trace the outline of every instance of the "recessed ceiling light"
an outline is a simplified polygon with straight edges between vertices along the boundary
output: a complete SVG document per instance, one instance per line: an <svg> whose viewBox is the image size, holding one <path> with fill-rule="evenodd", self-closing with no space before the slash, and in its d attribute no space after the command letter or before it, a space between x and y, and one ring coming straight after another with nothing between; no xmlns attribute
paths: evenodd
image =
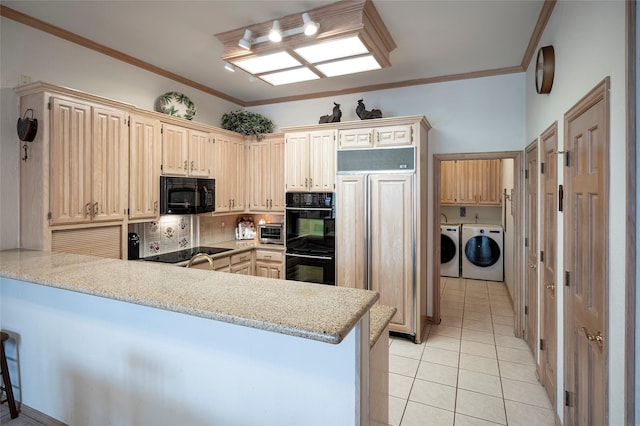
<svg viewBox="0 0 640 426"><path fill-rule="evenodd" d="M274 53L260 56L251 57L247 59L236 61L235 65L252 74L259 74L276 70L291 68L302 65L301 63L286 52L282 51Z"/></svg>
<svg viewBox="0 0 640 426"><path fill-rule="evenodd" d="M302 67L294 69L276 72L259 76L260 78L275 86L299 82L312 80L321 78L307 67Z"/></svg>
<svg viewBox="0 0 640 426"><path fill-rule="evenodd" d="M330 77L374 70L382 68L380 65L371 54L354 58L348 58L316 65L317 69L322 72L325 76Z"/></svg>

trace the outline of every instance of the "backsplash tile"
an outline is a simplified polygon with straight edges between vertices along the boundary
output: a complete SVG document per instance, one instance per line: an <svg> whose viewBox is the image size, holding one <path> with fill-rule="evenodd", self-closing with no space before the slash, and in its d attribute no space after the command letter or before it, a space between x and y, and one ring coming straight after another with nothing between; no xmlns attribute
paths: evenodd
<svg viewBox="0 0 640 426"><path fill-rule="evenodd" d="M171 215L169 216L162 216L159 221L148 222L135 225L135 231L139 234L143 251L140 255L144 257L152 255L175 251L190 247L197 244L197 240L193 236L198 232L194 229L192 215Z"/></svg>

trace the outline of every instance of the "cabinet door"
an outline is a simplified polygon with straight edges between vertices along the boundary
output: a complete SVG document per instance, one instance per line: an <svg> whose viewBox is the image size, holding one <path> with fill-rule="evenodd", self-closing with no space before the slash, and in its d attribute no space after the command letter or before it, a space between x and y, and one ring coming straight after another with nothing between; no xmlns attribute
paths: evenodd
<svg viewBox="0 0 640 426"><path fill-rule="evenodd" d="M337 179L336 202L336 285L361 289L366 289L366 258L367 254L366 245L367 236L365 232L365 175L339 175Z"/></svg>
<svg viewBox="0 0 640 426"><path fill-rule="evenodd" d="M310 177L309 186L311 191L318 192L332 192L335 188L336 162L335 137L335 131L328 131L310 132L309 136L310 156L309 161Z"/></svg>
<svg viewBox="0 0 640 426"><path fill-rule="evenodd" d="M189 171L188 158L188 146L187 129L173 125L163 124L162 129L162 169L164 175L187 176Z"/></svg>
<svg viewBox="0 0 640 426"><path fill-rule="evenodd" d="M279 211L284 211L285 205L285 182L284 178L285 170L284 166L285 156L285 146L284 139L270 141L270 162L267 169L270 175L271 184L269 202L270 210Z"/></svg>
<svg viewBox="0 0 640 426"><path fill-rule="evenodd" d="M413 127L410 125L399 125L393 126L379 127L375 129L376 136L375 137L376 146L384 147L389 146L394 146L411 145L413 141Z"/></svg>
<svg viewBox="0 0 640 426"><path fill-rule="evenodd" d="M266 262L256 261L256 269L255 276L265 277L269 278L282 279L282 268L280 264L275 264L272 262Z"/></svg>
<svg viewBox="0 0 640 426"><path fill-rule="evenodd" d="M497 159L491 160L476 160L477 166L477 203L481 205L501 205L501 177L502 173L501 164L501 160Z"/></svg>
<svg viewBox="0 0 640 426"><path fill-rule="evenodd" d="M215 135L214 146L214 167L213 176L215 180L216 190L215 198L216 212L228 212L231 204L231 198L229 188L229 175L232 169L231 158L231 142L228 137L220 135Z"/></svg>
<svg viewBox="0 0 640 426"><path fill-rule="evenodd" d="M371 289L380 293L379 303L396 307L397 311L391 321L392 329L401 332L412 332L414 276L413 269L414 262L413 253L413 175L370 175L370 265L369 263Z"/></svg>
<svg viewBox="0 0 640 426"><path fill-rule="evenodd" d="M441 204L456 204L457 200L457 182L458 178L457 171L457 161L441 161Z"/></svg>
<svg viewBox="0 0 640 426"><path fill-rule="evenodd" d="M346 129L344 130L339 130L338 133L339 149L364 148L369 148L373 147L373 131L370 129Z"/></svg>
<svg viewBox="0 0 640 426"><path fill-rule="evenodd" d="M248 152L249 160L248 159L249 169L249 211L264 211L269 209L270 189L271 185L270 172L270 156L269 143L266 141L254 142L249 144Z"/></svg>
<svg viewBox="0 0 640 426"><path fill-rule="evenodd" d="M247 182L246 177L247 147L246 142L241 138L232 140L231 148L231 161L232 169L229 176L230 182L229 188L231 199L230 211L245 211L247 193L246 186Z"/></svg>
<svg viewBox="0 0 640 426"><path fill-rule="evenodd" d="M287 191L309 191L309 144L308 133L292 133L286 135L285 148L285 182Z"/></svg>
<svg viewBox="0 0 640 426"><path fill-rule="evenodd" d="M457 203L464 205L476 204L476 198L477 178L476 176L477 168L473 160L464 160L460 161L457 161Z"/></svg>
<svg viewBox="0 0 640 426"><path fill-rule="evenodd" d="M130 116L130 154L129 219L155 219L159 217L159 205L160 187L159 183L162 147L160 130L162 125L158 120L140 116Z"/></svg>
<svg viewBox="0 0 640 426"><path fill-rule="evenodd" d="M97 221L104 221L123 220L126 216L126 205L128 181L128 151L126 127L126 118L124 112L105 108L93 107L92 142L92 201L93 205L92 220Z"/></svg>
<svg viewBox="0 0 640 426"><path fill-rule="evenodd" d="M211 135L209 133L193 130L188 130L189 144L189 176L211 178L213 166L213 144Z"/></svg>
<svg viewBox="0 0 640 426"><path fill-rule="evenodd" d="M92 160L91 149L91 105L57 98L52 98L51 120L52 118L50 159L51 163L51 186L50 190L51 224L55 225L87 222L91 220L91 164Z"/></svg>

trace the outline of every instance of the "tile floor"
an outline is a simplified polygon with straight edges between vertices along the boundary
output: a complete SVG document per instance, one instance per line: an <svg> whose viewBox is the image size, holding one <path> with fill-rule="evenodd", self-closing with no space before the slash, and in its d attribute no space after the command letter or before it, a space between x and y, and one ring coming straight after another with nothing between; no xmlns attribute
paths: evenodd
<svg viewBox="0 0 640 426"><path fill-rule="evenodd" d="M554 416L550 402L544 389L536 379L534 359L524 341L513 336L513 310L503 283L443 277L441 283L441 324L431 327L424 342L418 346L405 338L393 337L390 342L389 383L389 424L395 426L430 425L518 425L555 426Z"/></svg>

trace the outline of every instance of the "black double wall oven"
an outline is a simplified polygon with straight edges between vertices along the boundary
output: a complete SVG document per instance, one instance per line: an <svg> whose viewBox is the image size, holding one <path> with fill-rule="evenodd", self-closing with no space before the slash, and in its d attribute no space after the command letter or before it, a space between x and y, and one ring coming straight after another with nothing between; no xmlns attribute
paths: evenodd
<svg viewBox="0 0 640 426"><path fill-rule="evenodd" d="M334 193L299 193L287 192L286 197L286 218L285 222L286 232L286 279L331 285L335 285L335 214Z"/></svg>

